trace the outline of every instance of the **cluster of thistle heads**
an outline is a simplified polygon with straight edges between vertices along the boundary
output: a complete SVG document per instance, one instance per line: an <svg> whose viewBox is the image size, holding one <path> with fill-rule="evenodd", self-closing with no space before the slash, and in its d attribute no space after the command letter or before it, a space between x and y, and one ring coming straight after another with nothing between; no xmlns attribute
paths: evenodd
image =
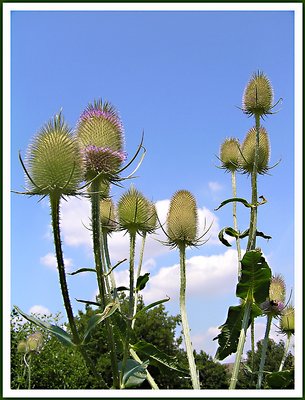
<svg viewBox="0 0 305 400"><path fill-rule="evenodd" d="M221 167L230 172L239 171L248 174L253 172L254 167L256 140L256 125L248 131L242 145L237 138L227 138L222 144L220 150L220 155ZM242 105L242 109L245 114L259 118L264 118L267 114L272 114L273 104L273 90L270 82L266 75L260 72L254 74L244 90ZM257 172L260 174L266 174L270 168L268 164L270 159L270 145L268 133L264 127L260 125L259 130L259 141L257 165Z"/></svg>
<svg viewBox="0 0 305 400"><path fill-rule="evenodd" d="M23 354L39 353L42 348L43 342L43 337L42 332L38 331L31 334L26 338L27 339L19 342L17 346L17 352Z"/></svg>

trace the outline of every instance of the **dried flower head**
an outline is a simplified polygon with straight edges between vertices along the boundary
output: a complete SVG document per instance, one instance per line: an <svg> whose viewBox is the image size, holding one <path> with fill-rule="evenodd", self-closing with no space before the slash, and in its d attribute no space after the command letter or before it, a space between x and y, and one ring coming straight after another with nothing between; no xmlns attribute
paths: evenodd
<svg viewBox="0 0 305 400"><path fill-rule="evenodd" d="M222 144L220 150L220 157L219 157L222 163L222 168L232 172L237 170L239 166L240 154L239 146L239 142L238 139L232 138L227 138Z"/></svg>
<svg viewBox="0 0 305 400"><path fill-rule="evenodd" d="M116 213L115 206L111 198L105 198L100 201L100 214L101 224L102 228L105 232L110 233L116 230L117 226L116 217Z"/></svg>
<svg viewBox="0 0 305 400"><path fill-rule="evenodd" d="M249 115L263 116L271 113L272 106L273 100L273 90L270 82L266 75L262 72L258 71L256 74L255 72L246 87L244 91L242 103L242 108L244 112Z"/></svg>
<svg viewBox="0 0 305 400"><path fill-rule="evenodd" d="M280 275L276 275L272 277L269 288L269 297L266 301L261 304L261 309L267 314L271 314L275 316L281 315L281 314L285 307L286 286L283 277Z"/></svg>
<svg viewBox="0 0 305 400"><path fill-rule="evenodd" d="M294 316L295 312L294 311L294 307L290 305L291 306L287 306L283 311L280 322L280 326L281 332L289 336L293 334L294 334L294 328L295 330L294 323Z"/></svg>
<svg viewBox="0 0 305 400"><path fill-rule="evenodd" d="M43 336L41 332L36 332L28 336L26 343L27 347L27 350L30 352L39 352L42 346L43 340Z"/></svg>
<svg viewBox="0 0 305 400"><path fill-rule="evenodd" d="M192 246L196 244L197 240L198 220L196 200L190 192L186 190L179 190L172 197L169 210L167 217L167 233L169 244L174 247L187 246Z"/></svg>
<svg viewBox="0 0 305 400"><path fill-rule="evenodd" d="M27 181L27 185L32 193L37 194L46 195L54 193L65 195L74 194L79 186L82 174L80 164L81 158L76 141L72 135L70 128L65 123L61 113L59 113L41 129L28 148L26 159L26 163L28 168L26 177Z"/></svg>
<svg viewBox="0 0 305 400"><path fill-rule="evenodd" d="M121 229L126 230L131 233L140 233L140 234L152 232L156 226L156 219L155 208L150 201L145 198L139 191L132 186L128 191L123 194L119 200L117 208L118 210L118 214L119 222Z"/></svg>
<svg viewBox="0 0 305 400"><path fill-rule="evenodd" d="M249 130L243 143L242 142L241 152L242 154L239 159L241 168L244 172L249 174L253 172L255 156L256 140L256 128L254 127ZM264 127L260 127L259 134L259 145L258 149L257 170L258 174L265 174L268 170L268 165L270 157L270 147L268 135L267 131Z"/></svg>
<svg viewBox="0 0 305 400"><path fill-rule="evenodd" d="M24 341L20 341L17 346L17 352L20 353L26 353L27 351L27 343Z"/></svg>
<svg viewBox="0 0 305 400"><path fill-rule="evenodd" d="M89 181L98 175L102 173L102 178L108 180L116 174L122 163L126 158L126 154L123 150L124 144L123 127L117 111L110 103L99 100L89 105L81 115L77 125L77 138L82 152L85 172L85 179Z"/></svg>

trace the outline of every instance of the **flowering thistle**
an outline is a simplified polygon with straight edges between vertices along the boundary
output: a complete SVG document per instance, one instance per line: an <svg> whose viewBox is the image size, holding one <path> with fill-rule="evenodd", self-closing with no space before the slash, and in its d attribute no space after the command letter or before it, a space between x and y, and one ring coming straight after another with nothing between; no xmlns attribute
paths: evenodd
<svg viewBox="0 0 305 400"><path fill-rule="evenodd" d="M180 247L181 245L188 246L196 245L197 241L198 219L196 200L190 192L186 190L179 190L172 197L169 210L167 217L167 230L168 244L173 247Z"/></svg>
<svg viewBox="0 0 305 400"><path fill-rule="evenodd" d="M26 162L28 171L22 163L26 173L27 185L30 188L28 194L32 194L49 195L55 193L61 195L70 195L75 193L81 180L80 155L77 145L70 129L64 121L60 112L42 128L32 142L27 151Z"/></svg>
<svg viewBox="0 0 305 400"><path fill-rule="evenodd" d="M290 305L285 308L281 316L280 325L281 332L289 336L293 334L294 334L295 327L293 326L295 325L294 320L294 307Z"/></svg>
<svg viewBox="0 0 305 400"><path fill-rule="evenodd" d="M256 128L254 127L249 130L243 143L242 144L241 151L242 155L239 157L241 169L246 173L252 173L254 169L255 154L256 140ZM269 170L268 165L270 157L270 147L268 135L267 131L264 127L260 127L259 134L259 145L258 149L257 170L258 174L264 174Z"/></svg>
<svg viewBox="0 0 305 400"><path fill-rule="evenodd" d="M277 316L281 314L285 307L286 286L283 277L280 275L274 275L271 280L269 290L269 297L266 301L261 304L261 307L264 313L269 314L273 314L271 315Z"/></svg>
<svg viewBox="0 0 305 400"><path fill-rule="evenodd" d="M124 143L123 128L120 118L117 111L110 103L99 100L89 105L81 115L77 125L77 136L83 157L83 163L85 171L85 179L89 181L93 179L100 174L104 179L109 180L114 177L120 168L121 164L126 158L126 154L123 150Z"/></svg>
<svg viewBox="0 0 305 400"><path fill-rule="evenodd" d="M132 233L150 233L155 229L156 225L156 213L154 205L149 201L136 189L132 186L127 192L122 195L118 203L118 211L119 223L122 229L126 230Z"/></svg>
<svg viewBox="0 0 305 400"><path fill-rule="evenodd" d="M113 202L110 198L105 198L100 201L100 217L102 229L108 233L115 231L117 227L115 206Z"/></svg>
<svg viewBox="0 0 305 400"><path fill-rule="evenodd" d="M222 168L232 172L237 170L239 166L240 154L239 146L239 142L238 139L232 138L227 138L222 144L220 150L220 160L222 163Z"/></svg>
<svg viewBox="0 0 305 400"><path fill-rule="evenodd" d="M242 108L243 112L249 115L263 116L271 113L272 106L273 100L273 90L270 82L266 75L262 72L258 71L258 72L253 74L253 75L246 87L244 91L242 103Z"/></svg>

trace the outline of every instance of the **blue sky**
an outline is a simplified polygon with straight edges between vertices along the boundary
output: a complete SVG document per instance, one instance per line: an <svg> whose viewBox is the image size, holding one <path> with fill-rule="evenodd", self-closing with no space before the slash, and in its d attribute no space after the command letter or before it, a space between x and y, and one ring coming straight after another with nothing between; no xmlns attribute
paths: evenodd
<svg viewBox="0 0 305 400"><path fill-rule="evenodd" d="M156 203L160 213L165 216L168 201L177 189L188 189L195 195L202 220L214 221L209 242L198 249L188 250L189 274L187 304L194 345L214 355L216 330L225 320L228 307L239 303L235 297L236 267L234 245L229 250L216 241L218 230L225 226L232 226L231 206L214 211L221 201L231 196L230 176L217 168L219 147L226 137L233 136L242 140L254 122L239 110L244 88L253 73L259 69L267 74L272 83L276 100L283 98L279 113L268 117L263 123L270 135L271 147L271 164L282 161L268 176L259 177L258 192L267 198L267 204L259 208L258 228L273 237L270 241L258 241L274 273L283 273L289 292L294 286L294 122L294 15L292 11L240 11L13 11L11 22L11 188L22 191L24 176L18 157L18 150L24 155L31 138L61 107L68 124L73 128L87 103L99 98L108 100L119 109L125 130L126 150L131 157L144 129L147 154L133 184ZM37 199L11 194L11 305L17 305L26 312L45 308L53 313L64 312L56 270L52 264L53 244L51 237L48 201L37 203ZM176 283L178 254L163 247L152 238L148 242L144 270L151 272L151 283L147 289L146 301L150 301L170 295L167 310L175 315L179 312ZM89 208L87 202L74 200L62 206L62 229L64 253L71 270L93 265L89 236L80 223L86 221ZM68 278L71 298L93 299L97 289L93 277L88 274ZM114 235L111 244L113 260L127 256L126 238ZM250 199L250 180L244 175L238 175L238 196ZM248 211L238 206L239 226L244 230L248 224ZM123 283L126 276L126 264L118 271L117 280ZM257 341L264 330L264 319L258 321ZM113 188L112 193L116 201L124 190ZM75 312L83 307L73 300Z"/></svg>

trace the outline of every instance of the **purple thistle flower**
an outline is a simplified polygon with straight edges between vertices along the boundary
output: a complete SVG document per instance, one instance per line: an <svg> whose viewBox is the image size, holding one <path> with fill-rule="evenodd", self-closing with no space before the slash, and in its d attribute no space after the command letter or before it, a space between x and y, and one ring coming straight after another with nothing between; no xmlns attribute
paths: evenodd
<svg viewBox="0 0 305 400"><path fill-rule="evenodd" d="M88 108L80 115L79 122L84 122L89 120L93 118L101 118L105 120L106 120L112 124L113 124L122 134L124 129L119 117L108 111L100 109L101 108L91 107L93 108Z"/></svg>

